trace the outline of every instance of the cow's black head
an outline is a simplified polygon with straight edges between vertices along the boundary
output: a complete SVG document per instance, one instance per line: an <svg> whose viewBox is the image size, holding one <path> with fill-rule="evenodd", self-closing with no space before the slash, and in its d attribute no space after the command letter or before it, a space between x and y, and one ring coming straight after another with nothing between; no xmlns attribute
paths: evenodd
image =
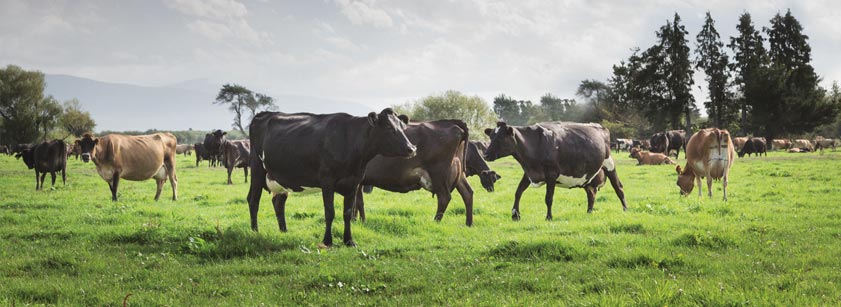
<svg viewBox="0 0 841 307"><path fill-rule="evenodd" d="M496 172L491 170L482 155L482 153L476 143L472 141L468 143L467 152L465 157L466 161L465 165L466 167L465 172L466 176L478 175L482 185L488 192L494 192L494 185L497 180L502 178Z"/></svg>
<svg viewBox="0 0 841 307"><path fill-rule="evenodd" d="M21 151L16 154L15 153L15 158L20 159L21 157L28 168L29 169L33 169L35 166L34 152L34 148L22 148Z"/></svg>
<svg viewBox="0 0 841 307"><path fill-rule="evenodd" d="M368 114L368 122L373 129L371 134L373 143L376 153L384 156L412 158L416 155L417 148L409 140L404 132L410 119L405 115L398 116L391 108L387 108L378 113L372 112Z"/></svg>
<svg viewBox="0 0 841 307"><path fill-rule="evenodd" d="M222 146L224 142L224 136L228 133L221 130L216 130L212 132L207 134L206 135L204 141L204 148L213 154L221 154Z"/></svg>
<svg viewBox="0 0 841 307"><path fill-rule="evenodd" d="M486 159L489 161L493 161L500 158L513 154L516 149L516 141L514 135L514 128L508 125L504 122L498 122L495 129L488 128L483 132L490 137L490 143L484 154Z"/></svg>
<svg viewBox="0 0 841 307"><path fill-rule="evenodd" d="M86 163L90 161L94 154L95 148L99 141L99 139L94 137L90 134L84 134L81 140L75 140L75 145L80 148L79 152L81 152L81 157L83 162Z"/></svg>

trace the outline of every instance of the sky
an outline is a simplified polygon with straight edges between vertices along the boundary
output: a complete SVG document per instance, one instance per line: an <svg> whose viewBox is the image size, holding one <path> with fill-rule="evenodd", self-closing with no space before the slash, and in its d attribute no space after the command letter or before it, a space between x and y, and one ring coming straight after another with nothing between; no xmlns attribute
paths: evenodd
<svg viewBox="0 0 841 307"><path fill-rule="evenodd" d="M537 1L533 0L419 1L337 0L288 1L239 0L32 1L0 0L0 65L12 64L52 74L65 74L109 82L159 87L195 79L217 84L236 83L261 92L330 98L361 103L376 109L453 89L488 100L500 94L537 102L544 93L572 99L579 83L585 79L608 80L613 66L629 56L633 47L647 48L655 42L655 31L677 12L683 18L693 50L706 11L710 11L724 40L734 35L739 14L750 12L758 29L767 25L774 14L790 9L803 26L812 48L813 65L826 86L841 78L841 1L711 1ZM706 97L702 72L696 74L695 94L699 107Z"/></svg>

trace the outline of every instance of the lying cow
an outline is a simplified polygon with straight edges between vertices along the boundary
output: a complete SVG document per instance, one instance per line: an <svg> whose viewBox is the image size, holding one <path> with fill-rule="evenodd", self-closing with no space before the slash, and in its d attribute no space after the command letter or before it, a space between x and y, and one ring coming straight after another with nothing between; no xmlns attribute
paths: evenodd
<svg viewBox="0 0 841 307"><path fill-rule="evenodd" d="M546 220L552 220L552 204L555 185L566 188L585 188L588 200L588 213L592 211L596 193L605 184L605 175L609 178L614 189L622 204L623 210L627 209L622 185L617 175L614 161L611 156L609 131L598 124L589 124L550 122L540 123L530 126L509 126L504 122L499 122L495 129L486 129L485 133L492 139L484 156L490 161L512 155L520 164L524 173L515 193L512 215L513 220L520 220L519 204L522 194L530 185L535 186L546 184L545 202L547 207Z"/></svg>
<svg viewBox="0 0 841 307"><path fill-rule="evenodd" d="M654 153L643 151L640 148L636 147L631 149L630 153L630 157L638 160L638 165L651 165L672 164L676 164L671 158L663 154L659 153Z"/></svg>
<svg viewBox="0 0 841 307"><path fill-rule="evenodd" d="M374 186L388 191L404 193L421 189L431 192L437 199L437 209L434 219L437 223L441 220L452 198L451 194L453 190L457 190L465 204L467 226L473 226L473 191L465 176L466 151L468 146L468 129L465 123L459 120L439 120L427 122L410 123L405 130L408 140L418 148L417 154L411 158L377 156L367 164L361 186ZM361 193L357 193L356 204L361 220L365 220L364 209L364 200Z"/></svg>
<svg viewBox="0 0 841 307"><path fill-rule="evenodd" d="M392 109L388 108L378 113L370 112L367 117L355 117L344 113L326 114L263 112L256 115L250 125L250 138L252 149L250 159L252 171L248 198L252 230L258 231L257 218L262 190L266 189L273 193L272 201L280 231L287 231L285 216L285 204L290 191L302 191L304 187L321 187L325 216L325 230L322 245L329 246L333 245L332 224L335 214L333 193L338 193L344 197L343 217L344 221L344 245L355 246L351 232L352 211L359 185L363 179L367 163L378 155L410 158L415 156L417 148L410 142L404 133L408 119L404 116L398 117Z"/></svg>
<svg viewBox="0 0 841 307"><path fill-rule="evenodd" d="M707 182L709 196L712 197L712 180L722 180L724 200L727 201L727 187L729 178L729 172L735 156L735 150L728 131L715 128L708 128L696 132L690 139L687 146L686 157L687 161L683 170L679 165L675 168L678 174L677 184L681 191L681 195L685 196L691 193L696 184L698 187L698 193L700 197L702 193L701 179L706 178Z"/></svg>
<svg viewBox="0 0 841 307"><path fill-rule="evenodd" d="M749 157L752 154L757 154L757 156L761 156L764 153L767 157L767 153L764 138L752 138L747 140L742 147L738 152L738 155L741 159L746 153Z"/></svg>
<svg viewBox="0 0 841 307"><path fill-rule="evenodd" d="M223 164L227 170L227 184L232 185L231 174L234 168L243 168L246 184L248 181L248 171L250 151L250 140L237 140L235 141L226 141L223 144Z"/></svg>
<svg viewBox="0 0 841 307"><path fill-rule="evenodd" d="M182 154L185 156L191 155L193 149L193 145L189 144L178 144L176 147L176 154Z"/></svg>
<svg viewBox="0 0 841 307"><path fill-rule="evenodd" d="M796 148L806 149L810 152L816 151L814 146L809 140L805 139L797 139L792 142L792 143L791 147Z"/></svg>
<svg viewBox="0 0 841 307"><path fill-rule="evenodd" d="M85 134L82 139L75 142L81 149L83 163L93 161L100 177L108 183L112 194L112 201L117 201L117 193L120 179L136 181L141 181L154 178L157 184L157 190L154 200L158 200L164 184L168 178L171 184L172 192L172 201L177 199L176 153L175 148L178 141L172 133L157 133L148 135L131 136L127 135L111 134L96 139L91 134Z"/></svg>
<svg viewBox="0 0 841 307"><path fill-rule="evenodd" d="M54 187L56 179L56 172L61 171L62 183L66 186L66 171L67 149L65 143L61 140L54 140L54 141L37 144L29 148L23 148L21 153L16 154L16 158L22 158L27 167L35 170L36 178L36 190L42 190L46 174L50 172L51 178L51 186Z"/></svg>

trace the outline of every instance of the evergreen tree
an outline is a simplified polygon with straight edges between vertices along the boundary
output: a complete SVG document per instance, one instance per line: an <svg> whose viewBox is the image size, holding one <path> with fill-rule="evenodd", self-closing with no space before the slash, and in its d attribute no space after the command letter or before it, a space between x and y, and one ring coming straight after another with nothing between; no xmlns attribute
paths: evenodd
<svg viewBox="0 0 841 307"><path fill-rule="evenodd" d="M750 14L746 12L740 16L737 28L739 35L735 37L731 37L728 47L733 51L734 57L734 61L729 64L730 71L734 73L734 82L739 92L738 102L741 114L740 119L740 126L742 130L742 134L748 134L748 115L751 111L750 106L756 104L756 95L747 92L749 89L757 87L752 84L755 83L757 71L767 64L768 60L766 50L763 44L764 40L760 33L755 28Z"/></svg>
<svg viewBox="0 0 841 307"><path fill-rule="evenodd" d="M673 129L678 129L680 126L679 118L682 111L684 117L685 130L689 133L691 130L691 113L696 109L695 104L694 97L691 93L691 88L694 83L693 78L693 71L690 56L690 50L686 36L688 33L683 25L680 24L681 20L680 16L676 12L673 21L662 28L658 34L667 56L666 67L667 75L665 80L671 97L668 106L672 119L671 121Z"/></svg>
<svg viewBox="0 0 841 307"><path fill-rule="evenodd" d="M729 58L722 50L723 44L720 39L720 36L715 27L715 23L708 10L706 14L705 22L701 30L696 37L696 69L701 69L706 74L707 88L709 92L709 101L705 103L709 120L713 127L728 128L734 116L735 106L732 105L732 96L728 90L728 84L729 74L727 69Z"/></svg>

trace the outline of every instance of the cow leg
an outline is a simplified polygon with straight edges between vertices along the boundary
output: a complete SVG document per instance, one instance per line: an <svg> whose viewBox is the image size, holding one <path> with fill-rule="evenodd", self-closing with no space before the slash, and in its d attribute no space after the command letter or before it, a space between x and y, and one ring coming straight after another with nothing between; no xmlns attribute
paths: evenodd
<svg viewBox="0 0 841 307"><path fill-rule="evenodd" d="M244 182L247 183L248 183L248 167L246 166L242 168L244 169Z"/></svg>
<svg viewBox="0 0 841 307"><path fill-rule="evenodd" d="M553 218L552 213L552 206L555 187L557 181L557 177L552 176L546 178L546 188L545 201L547 212L545 219L550 222Z"/></svg>
<svg viewBox="0 0 841 307"><path fill-rule="evenodd" d="M364 201L363 196L362 190L363 186L361 184L358 188L355 196L355 200L353 208L352 219L357 220L358 215L359 220L363 222L365 221Z"/></svg>
<svg viewBox="0 0 841 307"><path fill-rule="evenodd" d="M46 172L42 172L41 174L40 181L40 189L43 190L44 188L44 181L46 177L47 173Z"/></svg>
<svg viewBox="0 0 841 307"><path fill-rule="evenodd" d="M587 212L590 213L592 212L594 205L596 192L596 188L591 186L585 186L584 188L587 196L588 202L588 207Z"/></svg>
<svg viewBox="0 0 841 307"><path fill-rule="evenodd" d="M474 192L468 182L466 178L463 174L459 175L459 179L456 184L456 188L459 193L460 194L465 205L466 215L466 225L469 227L473 225L473 194Z"/></svg>
<svg viewBox="0 0 841 307"><path fill-rule="evenodd" d="M62 180L63 185L67 186L66 185L66 168L62 168L61 170Z"/></svg>
<svg viewBox="0 0 841 307"><path fill-rule="evenodd" d="M35 173L36 185L36 191L39 190L40 190L40 175L38 171L36 169Z"/></svg>
<svg viewBox="0 0 841 307"><path fill-rule="evenodd" d="M51 188L54 188L56 179L56 172L52 171L51 173L50 171L51 179Z"/></svg>
<svg viewBox="0 0 841 307"><path fill-rule="evenodd" d="M727 201L727 193L728 177L729 176L725 175L722 180L723 186L723 197L724 201Z"/></svg>
<svg viewBox="0 0 841 307"><path fill-rule="evenodd" d="M325 216L325 231L322 243L325 247L329 247L333 245L332 234L332 223L334 219L335 215L334 200L334 192L333 188L322 187L322 192L323 204Z"/></svg>
<svg viewBox="0 0 841 307"><path fill-rule="evenodd" d="M256 156L252 156L250 161L252 167L251 180L249 191L247 195L247 200L249 205L249 209L251 221L251 226L253 231L258 231L257 216L259 209L259 205L265 184L266 176L266 172L262 165L262 163Z"/></svg>
<svg viewBox="0 0 841 307"><path fill-rule="evenodd" d="M696 177L696 185L698 189L698 194L700 198L702 195L702 186L701 177Z"/></svg>
<svg viewBox="0 0 841 307"><path fill-rule="evenodd" d="M227 166L226 168L227 170L227 184L232 186L231 175L233 168L231 166Z"/></svg>
<svg viewBox="0 0 841 307"><path fill-rule="evenodd" d="M117 200L117 191L119 183L119 173L115 172L111 181L110 184L112 195L112 201L116 202Z"/></svg>
<svg viewBox="0 0 841 307"><path fill-rule="evenodd" d="M286 222L285 217L285 204L288 198L288 192L283 192L281 193L277 193L273 195L272 200L273 205L275 212L276 217L280 231L284 232L288 231Z"/></svg>
<svg viewBox="0 0 841 307"><path fill-rule="evenodd" d="M712 177L707 177L707 183L708 195L711 199L712 195L712 184L713 180Z"/></svg>
<svg viewBox="0 0 841 307"><path fill-rule="evenodd" d="M437 201L437 210L434 219L436 222L440 222L452 198L452 197L448 191L444 191L436 193Z"/></svg>
<svg viewBox="0 0 841 307"><path fill-rule="evenodd" d="M524 174L515 192L515 196L514 203L512 210L512 220L516 221L520 220L520 212L519 205L522 194L528 187L530 183L529 178Z"/></svg>
<svg viewBox="0 0 841 307"><path fill-rule="evenodd" d="M172 191L172 199L173 201L177 200L177 176L175 172L175 166L173 163L172 165L167 167L167 175L169 179ZM166 180L165 178L164 181Z"/></svg>
<svg viewBox="0 0 841 307"><path fill-rule="evenodd" d="M159 200L159 196L160 196L165 179L161 179L155 178L157 187L156 194L154 200L157 201Z"/></svg>
<svg viewBox="0 0 841 307"><path fill-rule="evenodd" d="M618 177L616 169L612 171L605 171L606 174L617 196L620 200L622 205L623 211L627 211L627 207L624 192L623 185Z"/></svg>
<svg viewBox="0 0 841 307"><path fill-rule="evenodd" d="M344 228L343 239L345 246L351 247L355 247L356 245L352 238L351 226L351 222L354 208L354 204L356 199L356 194L360 192L355 188L350 190L350 193L344 195L343 204L343 218Z"/></svg>

